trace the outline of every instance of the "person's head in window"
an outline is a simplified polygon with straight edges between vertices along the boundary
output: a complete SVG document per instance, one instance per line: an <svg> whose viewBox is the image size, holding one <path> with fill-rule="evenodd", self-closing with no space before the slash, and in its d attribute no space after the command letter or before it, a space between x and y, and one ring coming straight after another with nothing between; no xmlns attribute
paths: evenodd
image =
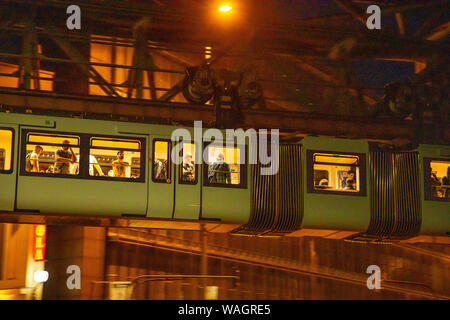
<svg viewBox="0 0 450 320"><path fill-rule="evenodd" d="M124 152L122 151L118 151L117 154L117 158L120 160L124 160Z"/></svg>
<svg viewBox="0 0 450 320"><path fill-rule="evenodd" d="M351 170L350 169L347 173L347 180L354 180L355 176L355 171Z"/></svg>
<svg viewBox="0 0 450 320"><path fill-rule="evenodd" d="M223 162L224 158L224 157L223 153L219 152L217 155L216 161L219 162Z"/></svg>
<svg viewBox="0 0 450 320"><path fill-rule="evenodd" d="M188 164L192 163L192 155L188 153L188 154L185 155L184 160L185 163L190 163Z"/></svg>
<svg viewBox="0 0 450 320"><path fill-rule="evenodd" d="M61 143L63 144L62 148L65 152L66 151L69 149L69 144L71 143L67 140L65 140Z"/></svg>
<svg viewBox="0 0 450 320"><path fill-rule="evenodd" d="M37 155L38 155L42 154L43 150L43 147L39 145L36 145L34 151Z"/></svg>

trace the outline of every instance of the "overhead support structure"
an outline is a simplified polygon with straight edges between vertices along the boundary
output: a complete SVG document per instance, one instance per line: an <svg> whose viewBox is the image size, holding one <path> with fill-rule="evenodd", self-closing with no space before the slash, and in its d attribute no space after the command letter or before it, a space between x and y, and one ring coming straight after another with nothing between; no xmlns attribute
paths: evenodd
<svg viewBox="0 0 450 320"><path fill-rule="evenodd" d="M26 58L20 59L19 72L19 82L18 86L20 89L31 90L31 82L33 79L34 89L40 90L39 69L40 69L39 54L39 46L36 32L35 31L35 25L34 21L35 15L34 9L26 18L25 26L23 30L22 45L22 53Z"/></svg>
<svg viewBox="0 0 450 320"><path fill-rule="evenodd" d="M5 80L5 87L0 90L9 97L3 103L15 107L46 109L49 115L53 111L74 110L120 118L167 123L192 124L192 120L201 120L220 127L221 109L227 119L225 127L281 128L284 134L292 132L352 137L394 139L395 133L383 134L375 124L392 122L387 112L377 112L383 106L382 83L364 88L355 76L353 59L390 59L426 65L425 72L410 79L421 85L434 81L433 89L441 89L443 81L427 74L442 73L444 63L436 64L431 61L450 50L446 40L450 30L448 23L429 20L416 35L410 35L406 17L412 17L412 10L431 10L436 20L442 20L441 13L450 0L417 1L413 4L402 4L376 0L382 7L382 15L396 16L398 29L368 31L366 25L367 13L362 9L373 2L367 1L335 0L345 12L335 16L298 19L286 14L286 21L261 10L273 20L247 19L233 23L232 28L220 28L195 10L186 11L182 4L176 6L156 1L128 6L114 3L107 7L88 1L79 1L83 11L83 30L67 32L65 28L64 1L5 0L0 3L0 36L5 35L16 43L22 39L22 47L0 45L0 61L4 67L0 77ZM415 139L409 129L415 128L415 135L434 135L441 141L448 141L448 116L436 109L435 113L425 112L422 123L413 115L413 121L403 121L410 113L398 119L400 128L408 128L399 132L400 139ZM204 64L213 72L214 92L212 96L204 94L204 76L191 82L190 94L201 97L201 101L186 98L186 68L199 68ZM19 88L27 91L18 93L14 100L10 78L20 78ZM220 69L240 74L239 80L216 76ZM47 93L31 91L39 88L39 80L45 81ZM255 66L255 76L246 76L242 69ZM205 59L205 47L214 52L212 59ZM280 73L275 65L280 60L287 70ZM46 77L39 77L40 62ZM202 4L197 1L195 9L201 9ZM351 21L352 17L360 23L341 23ZM421 133L422 128L430 128L430 132ZM363 118L364 116L378 118L373 121ZM438 100L439 110L446 109ZM60 104L49 103L51 97ZM29 101L23 100L23 94L28 95ZM43 54L38 49L38 37ZM128 60L132 48L132 63ZM13 71L20 65L20 73ZM218 90L229 86L232 90ZM8 15L13 7L18 10ZM358 123L368 124L368 129ZM354 118L351 123L345 118Z"/></svg>
<svg viewBox="0 0 450 320"><path fill-rule="evenodd" d="M143 97L144 69L147 73L147 74L150 91L150 97L152 100L156 100L155 78L153 70L157 69L148 48L148 32L150 25L150 17L145 17L138 21L134 27L134 38L135 42L134 46L132 64L133 68L129 70L128 79L128 86L127 97L129 98L133 97L133 91L136 90L135 98L142 99Z"/></svg>
<svg viewBox="0 0 450 320"><path fill-rule="evenodd" d="M426 40L436 41L440 41L443 40L449 36L450 32L450 22L447 22L433 30L430 34L426 36Z"/></svg>
<svg viewBox="0 0 450 320"><path fill-rule="evenodd" d="M19 92L13 89L0 89L0 97L3 107L35 110L35 113L50 114L54 112L58 114L73 112L77 113L92 114L91 118L110 119L113 113L117 119L132 121L136 120L157 123L193 125L193 119L202 121L206 124L214 123L215 119L214 110L211 106L197 105L173 102L121 100L108 97L86 97L63 95L56 95L52 93L36 92ZM319 135L365 139L400 140L415 141L418 132L422 133L421 138L423 142L438 144L448 144L450 140L450 124L443 124L442 131L438 137L427 138L423 133L427 131L434 132L433 122L421 124L415 121L386 119L372 119L366 116L315 114L302 112L259 110L241 110L241 128L276 129L282 128L284 132L295 131L302 132L306 135Z"/></svg>
<svg viewBox="0 0 450 320"><path fill-rule="evenodd" d="M109 96L120 97L112 85L105 80L92 65L89 65L89 60L84 57L68 40L58 35L61 31L57 28L53 26L48 26L47 31L50 37L78 67L85 75L97 82L101 89Z"/></svg>
<svg viewBox="0 0 450 320"><path fill-rule="evenodd" d="M395 13L395 16L396 20L400 35L404 36L406 33L406 22L402 13Z"/></svg>

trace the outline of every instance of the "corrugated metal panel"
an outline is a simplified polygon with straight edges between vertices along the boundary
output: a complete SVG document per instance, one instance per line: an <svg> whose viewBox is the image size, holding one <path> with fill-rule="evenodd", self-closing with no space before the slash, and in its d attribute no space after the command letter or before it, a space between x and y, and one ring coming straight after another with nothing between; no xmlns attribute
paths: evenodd
<svg viewBox="0 0 450 320"><path fill-rule="evenodd" d="M419 170L419 156L417 152L400 152L370 151L370 158L371 210L371 219L369 227L365 235L370 236L394 238L407 238L415 236L419 233L421 222L420 193Z"/></svg>
<svg viewBox="0 0 450 320"><path fill-rule="evenodd" d="M274 236L281 235L295 231L300 227L303 214L303 205L301 165L301 145L295 144L286 144L280 146L279 157L280 155L279 170L276 175L264 176L260 173L261 165L259 164L252 166L253 187L252 198L252 212L248 223L233 231L233 234Z"/></svg>

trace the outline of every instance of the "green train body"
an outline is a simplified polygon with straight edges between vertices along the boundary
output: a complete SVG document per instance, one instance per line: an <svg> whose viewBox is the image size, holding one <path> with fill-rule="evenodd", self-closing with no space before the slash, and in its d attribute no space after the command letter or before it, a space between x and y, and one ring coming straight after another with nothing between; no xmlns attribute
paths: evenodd
<svg viewBox="0 0 450 320"><path fill-rule="evenodd" d="M10 113L0 113L0 129L12 132L11 166L0 169L0 211L27 211L48 214L119 217L130 216L152 219L185 220L207 220L240 225L233 233L249 235L280 235L289 234L303 228L356 231L368 237L410 238L419 234L450 235L450 203L448 198L430 196L429 166L436 163L442 167L450 163L450 146L421 145L414 151L397 152L374 149L367 141L333 138L305 137L300 143L280 146L279 173L272 176L261 175L262 164L248 164L249 153L257 151L248 143L239 151L247 162L232 173L240 183L233 185L212 185L208 183L209 175L206 165L196 165L196 182L182 183L180 165L170 161L165 180L158 181L154 176L155 143L170 142L173 131L181 127L173 126ZM78 174L72 176L32 173L25 171L28 146L34 134L77 137L80 157ZM106 176L91 176L87 153L94 149L94 141L103 137L119 141L136 141L140 146L136 167L140 168L138 179L123 178L110 179ZM194 147L203 152L205 146L213 142L207 138ZM357 170L357 179L348 179L352 170ZM346 173L348 182L345 187L341 182ZM184 128L194 137L194 128ZM351 168L347 174L342 168Z"/></svg>

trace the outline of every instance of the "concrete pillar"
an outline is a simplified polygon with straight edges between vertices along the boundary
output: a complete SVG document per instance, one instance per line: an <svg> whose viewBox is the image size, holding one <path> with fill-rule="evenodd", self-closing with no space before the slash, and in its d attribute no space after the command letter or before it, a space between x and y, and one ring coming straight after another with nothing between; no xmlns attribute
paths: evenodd
<svg viewBox="0 0 450 320"><path fill-rule="evenodd" d="M46 269L49 273L49 279L44 286L44 299L101 299L103 296L103 286L99 284L92 284L92 281L100 281L104 280L105 248L106 232L106 228L73 226L48 226L47 231L46 262ZM80 271L81 288L75 288L69 289L67 282L70 276L75 276L74 272L68 274L67 270L69 266L78 266ZM70 283L75 284L74 278L72 277Z"/></svg>

